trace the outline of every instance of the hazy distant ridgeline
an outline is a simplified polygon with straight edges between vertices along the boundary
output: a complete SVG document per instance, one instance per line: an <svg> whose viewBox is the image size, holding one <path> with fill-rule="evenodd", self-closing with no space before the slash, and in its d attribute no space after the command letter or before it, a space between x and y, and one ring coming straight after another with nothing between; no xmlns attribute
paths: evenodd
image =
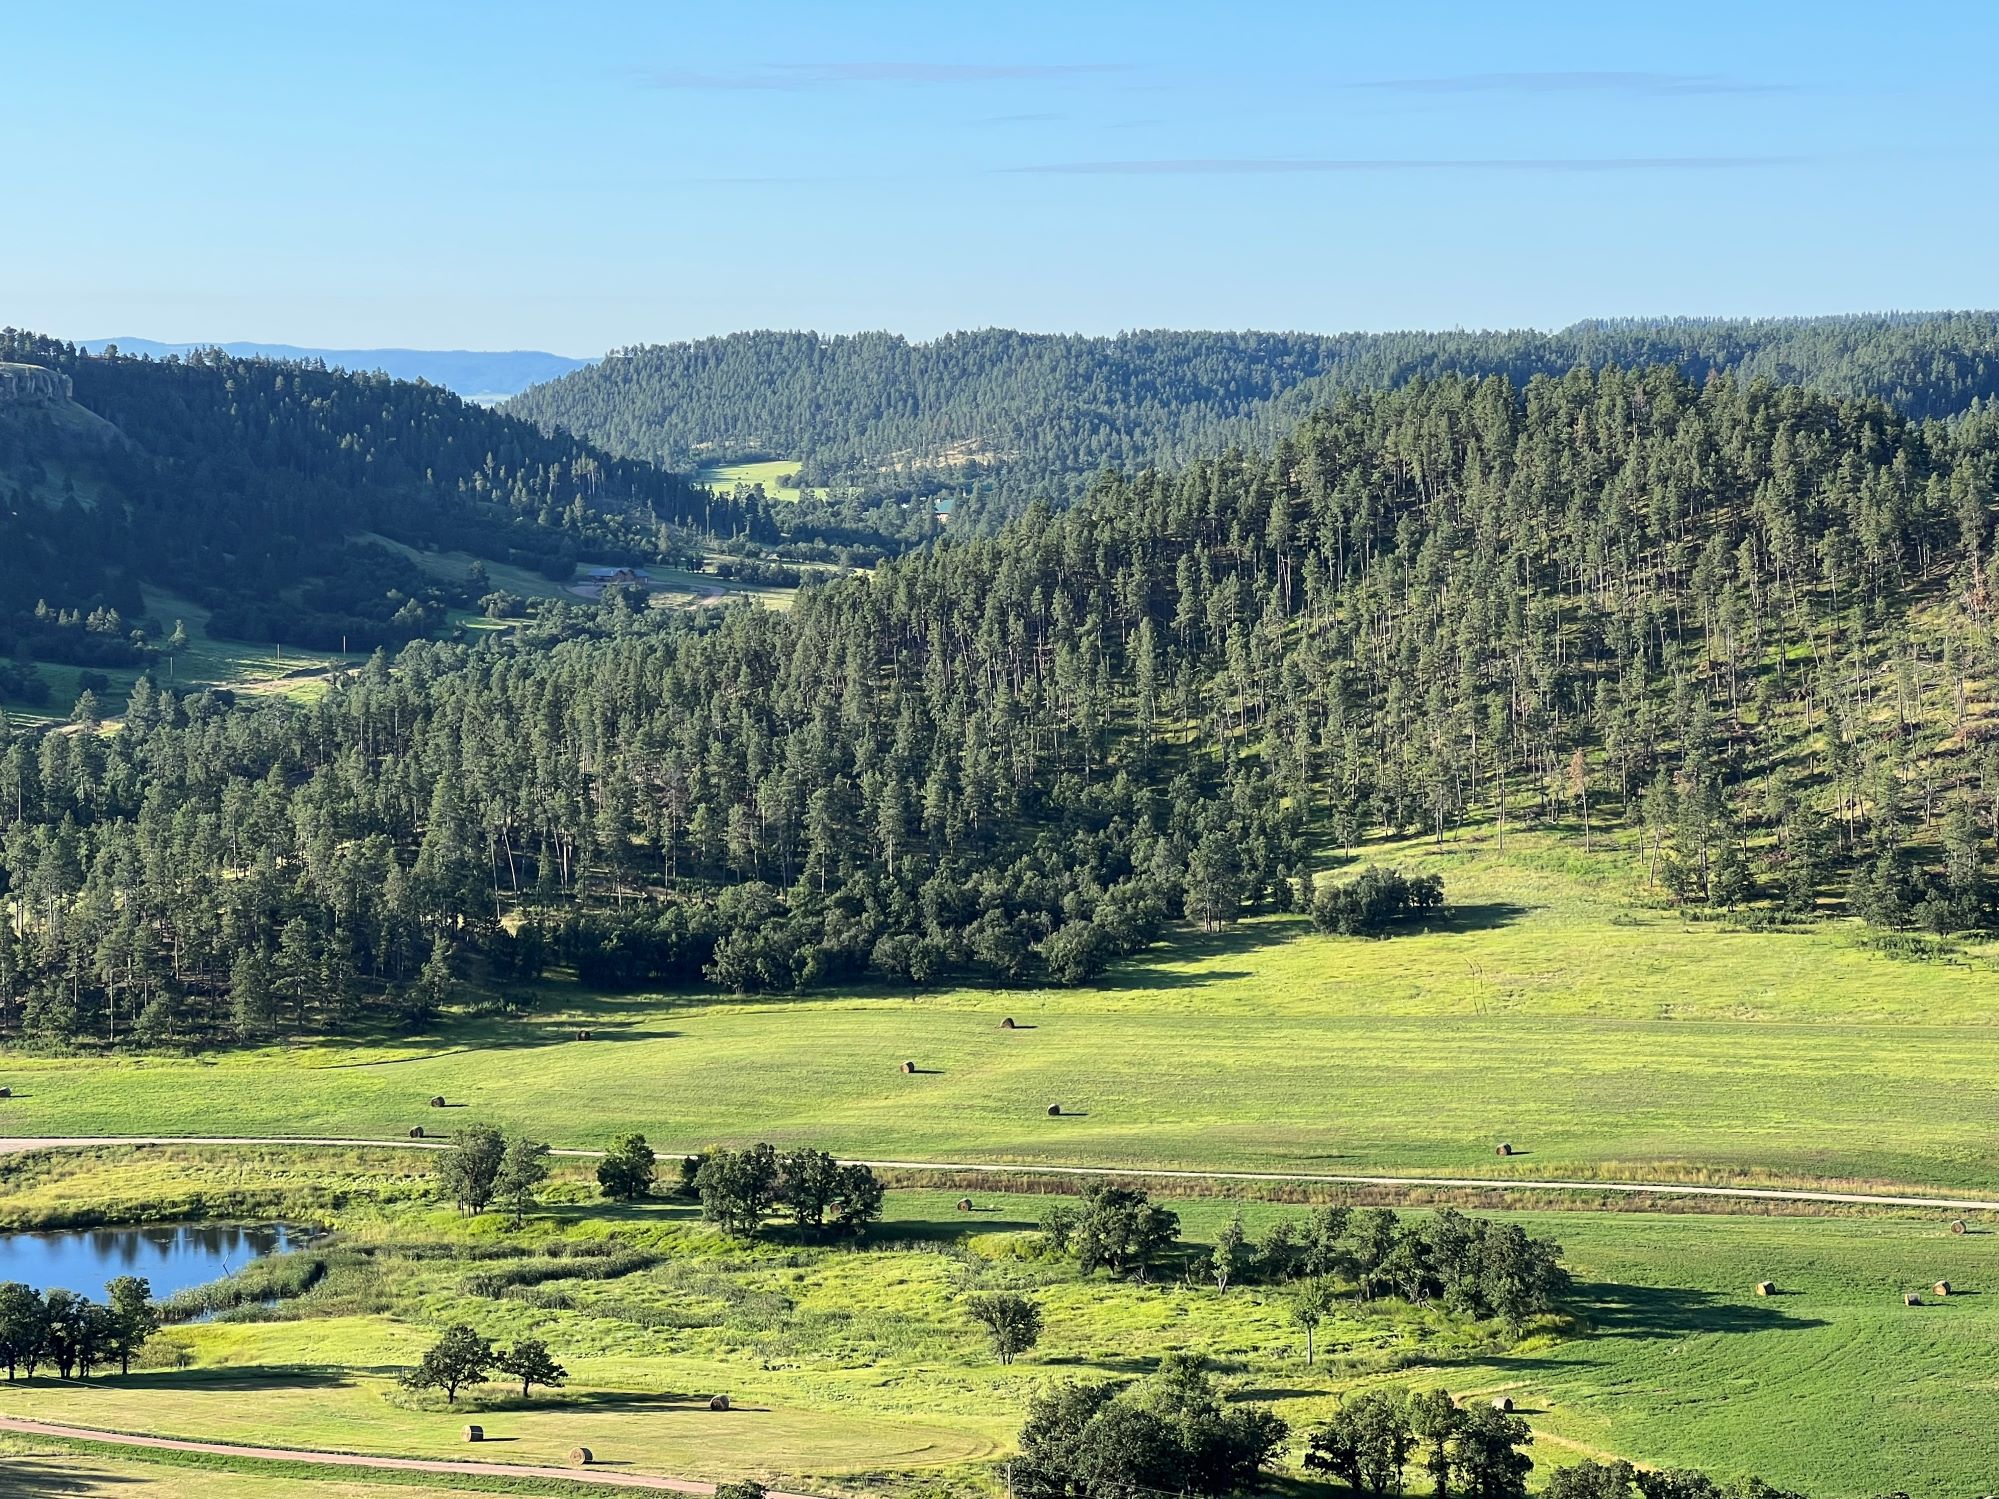
<svg viewBox="0 0 1999 1499"><path fill-rule="evenodd" d="M1516 382L1585 366L1670 364L1696 380L1717 372L1807 386L1837 396L1881 398L1915 418L1950 417L1999 392L1999 314L1969 311L1753 320L1683 319L1591 321L1556 332L1418 332L1334 335L1150 331L1100 338L983 329L918 344L887 332L827 337L801 332L754 332L695 342L634 347L514 398L509 411L584 436L615 452L685 469L703 462L762 456L797 459L806 482L909 495L958 488L970 477L986 478L1002 512L1033 492L1072 497L1102 467L1174 466L1239 444L1262 447L1341 390L1391 388L1418 376L1501 374Z"/></svg>
<svg viewBox="0 0 1999 1499"><path fill-rule="evenodd" d="M379 372L400 380L420 380L444 387L467 399L484 402L507 398L534 384L553 380L595 362L541 351L503 351L425 350L399 348L335 349L252 342L172 343L137 338L87 339L77 347L95 355L114 345L122 354L155 358L187 355L199 349L218 348L230 356L288 361L320 361L331 367L356 372Z"/></svg>

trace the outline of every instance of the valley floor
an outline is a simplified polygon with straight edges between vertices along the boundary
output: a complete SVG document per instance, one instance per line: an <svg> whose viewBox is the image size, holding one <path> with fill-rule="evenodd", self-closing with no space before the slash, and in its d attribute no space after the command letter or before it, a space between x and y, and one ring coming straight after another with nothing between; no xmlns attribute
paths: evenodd
<svg viewBox="0 0 1999 1499"><path fill-rule="evenodd" d="M1848 922L1773 933L1729 929L1633 901L1629 879L1579 877L1554 841L1514 836L1502 854L1488 835L1394 851L1403 866L1444 873L1455 915L1439 928L1378 943L1318 936L1299 918L1262 918L1215 937L1186 934L1079 990L820 991L796 997L612 996L549 983L533 1016L457 1020L430 1037L273 1046L139 1060L1 1054L0 1132L16 1136L195 1134L398 1136L471 1118L535 1130L560 1145L592 1146L633 1127L673 1150L767 1138L862 1158L1320 1172L1877 1185L1977 1196L1999 1180L1999 947L1966 945L1924 962L1889 955Z"/></svg>
<svg viewBox="0 0 1999 1499"><path fill-rule="evenodd" d="M718 1480L750 1472L813 1492L992 1492L1029 1391L1052 1377L1142 1373L1168 1348L1199 1347L1239 1394L1270 1401L1300 1430L1360 1383L1443 1384L1464 1398L1508 1394L1535 1428L1538 1474L1584 1453L1758 1475L1821 1499L1960 1491L1966 1474L1999 1473L1999 1441L1986 1417L1999 1365L1999 1238L1976 1212L1958 1235L1947 1212L1732 1215L1558 1210L1581 1196L1476 1194L1566 1245L1580 1320L1507 1346L1423 1312L1353 1312L1308 1369L1278 1291L1050 1280L1044 1345L1012 1370L995 1366L954 1299L1007 1269L1048 1197L984 1194L1018 1164L1882 1188L1985 1199L1999 1194L1999 963L1991 945L1946 946L1924 962L1895 956L1844 923L1767 933L1690 923L1639 898L1631 850L1582 866L1552 839L1483 836L1389 851L1406 868L1444 873L1455 916L1434 930L1373 943L1321 937L1296 918L1264 918L1217 937L1182 936L1081 990L832 993L780 998L588 994L552 981L532 1016L456 1019L434 1036L288 1045L146 1059L0 1053L4 1135L436 1135L477 1119L584 1149L639 1128L666 1152L763 1139L869 1159L951 1160L982 1168L973 1215L954 1209L959 1188L891 1192L889 1218L863 1251L723 1250L685 1204L616 1210L591 1199L582 1162L528 1235L612 1235L663 1255L653 1270L545 1299L474 1295L463 1263L412 1261L389 1290L315 1292L275 1314L175 1328L181 1361L82 1386L0 1386L4 1414L223 1441L461 1458L464 1413L395 1399L392 1380L440 1325L468 1318L495 1336L545 1336L573 1370L568 1391L490 1414L509 1461L555 1464L580 1440L636 1470ZM430 1202L429 1152L213 1146L0 1156L0 1226L304 1213L386 1246L414 1236L472 1245L506 1238L495 1218L464 1224ZM1238 1195L1252 1236L1293 1207L1259 1198L1338 1193L1235 1182L1175 1202L1191 1244L1210 1240ZM1912 1309L1901 1298L1940 1279L1968 1293ZM739 1409L708 1412L715 1389Z"/></svg>
<svg viewBox="0 0 1999 1499"><path fill-rule="evenodd" d="M1028 1395L1050 1379L1140 1375L1171 1347L1199 1348L1237 1397L1269 1401L1300 1433L1325 1416L1344 1391L1379 1383L1448 1388L1462 1400L1508 1395L1533 1427L1538 1475L1588 1453L1761 1477L1822 1499L1895 1491L1944 1495L1960 1474L1999 1471L1999 1435L1984 1418L1999 1340L1999 1233L1956 1234L1929 1217L1764 1217L1544 1211L1510 1215L1531 1233L1560 1240L1577 1281L1573 1323L1536 1326L1515 1343L1500 1330L1389 1302L1346 1306L1321 1329L1318 1363L1307 1367L1284 1289L1162 1277L1147 1286L1079 1276L1034 1257L1032 1228L1051 1198L974 1193L974 1211L959 1210L956 1191L893 1191L885 1220L860 1249L725 1245L686 1203L600 1204L576 1167L518 1233L498 1213L468 1222L433 1204L422 1157L409 1152L209 1149L19 1156L0 1192L0 1224L24 1221L50 1200L117 1211L132 1187L193 1189L217 1210L339 1200L330 1217L367 1264L334 1271L298 1300L168 1329L132 1376L0 1385L0 1415L216 1442L559 1467L580 1441L617 1472L721 1479L750 1475L807 1492L991 1493ZM460 1320L495 1338L544 1337L571 1370L568 1388L522 1403L496 1385L447 1404L404 1396L393 1383L441 1326ZM969 1289L1029 1285L1048 1315L1042 1344L1010 1369L998 1366L958 1302ZM584 1259L562 1279L497 1289L478 1279L558 1240L597 1238L655 1256L648 1268L600 1277ZM1213 1198L1172 1200L1194 1254L1239 1209L1253 1240L1297 1205ZM1901 1295L1942 1278L1955 1294L1909 1309ZM495 1442L473 1453L459 1435L463 1421L479 1420ZM733 1411L706 1408L714 1391L731 1394Z"/></svg>

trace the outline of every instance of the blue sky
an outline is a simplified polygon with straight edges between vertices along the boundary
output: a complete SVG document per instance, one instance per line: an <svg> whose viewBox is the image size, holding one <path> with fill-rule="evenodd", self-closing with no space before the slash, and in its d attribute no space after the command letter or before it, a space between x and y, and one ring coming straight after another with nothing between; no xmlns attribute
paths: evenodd
<svg viewBox="0 0 1999 1499"><path fill-rule="evenodd" d="M571 353L755 327L889 328L919 336L984 324L1093 332L1171 326L1355 329L1558 325L1584 316L1667 313L1766 314L1995 305L1998 6L1931 2L1902 16L1877 4L1186 4L589 3L104 4L0 7L10 144L1 154L0 321L76 338L253 339L323 346L538 347Z"/></svg>

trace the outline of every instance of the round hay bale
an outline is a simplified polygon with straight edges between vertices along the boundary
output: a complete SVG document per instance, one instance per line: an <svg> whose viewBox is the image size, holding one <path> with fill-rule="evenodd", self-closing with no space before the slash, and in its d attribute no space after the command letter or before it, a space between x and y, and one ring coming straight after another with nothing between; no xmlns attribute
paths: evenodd
<svg viewBox="0 0 1999 1499"><path fill-rule="evenodd" d="M13 1095L10 1087L0 1086L0 1099L11 1099Z"/></svg>
<svg viewBox="0 0 1999 1499"><path fill-rule="evenodd" d="M589 1041L593 1039L593 1033L587 1029L580 1029L575 1032L575 1039L578 1041Z"/></svg>
<svg viewBox="0 0 1999 1499"><path fill-rule="evenodd" d="M1773 1282L1766 1280L1757 1283L1754 1290L1758 1296L1766 1297L1776 1295L1776 1288Z"/></svg>
<svg viewBox="0 0 1999 1499"><path fill-rule="evenodd" d="M1502 1395L1492 1399L1491 1406L1496 1412L1511 1413L1514 1409L1514 1403L1511 1397Z"/></svg>
<svg viewBox="0 0 1999 1499"><path fill-rule="evenodd" d="M409 1137L413 1139L420 1139L425 1137L425 1131L423 1126L414 1126L409 1131Z"/></svg>
<svg viewBox="0 0 1999 1499"><path fill-rule="evenodd" d="M463 1429L463 1439L470 1444L484 1441L483 1427L476 1424L468 1424Z"/></svg>
<svg viewBox="0 0 1999 1499"><path fill-rule="evenodd" d="M433 1108L442 1108L446 1107L446 1100L444 1096L440 1095L430 1097L429 1106Z"/></svg>
<svg viewBox="0 0 1999 1499"><path fill-rule="evenodd" d="M1951 1223L1950 1230L1953 1235L1965 1235L1968 1231L1968 1223L1962 1219L1956 1219ZM0 1090L0 1096L5 1096L5 1090Z"/></svg>
<svg viewBox="0 0 1999 1499"><path fill-rule="evenodd" d="M1946 1280L1940 1280L1933 1285L1934 1294L1941 1298L1950 1296L1952 1292L1951 1284Z"/></svg>
<svg viewBox="0 0 1999 1499"><path fill-rule="evenodd" d="M910 1060L906 1060L901 1063L901 1071L905 1074L914 1074L917 1070L915 1062Z"/></svg>
<svg viewBox="0 0 1999 1499"><path fill-rule="evenodd" d="M1058 1103L1051 1103L1047 1109L1047 1114L1052 1117L1061 1115L1062 1111L1062 1106Z"/></svg>
<svg viewBox="0 0 1999 1499"><path fill-rule="evenodd" d="M1496 1146L1495 1152L1497 1156L1506 1157L1514 1155L1514 1148L1512 1144L1508 1142L1502 1142Z"/></svg>
<svg viewBox="0 0 1999 1499"><path fill-rule="evenodd" d="M1000 1028L1008 1030L1018 1029L1014 1017L1009 1016L1004 1018L1000 1023Z"/></svg>
<svg viewBox="0 0 1999 1499"><path fill-rule="evenodd" d="M587 1466L594 1462L594 1454L590 1448L580 1445L571 1449L568 1455L569 1461L573 1466Z"/></svg>
<svg viewBox="0 0 1999 1499"><path fill-rule="evenodd" d="M708 1410L718 1412L725 1412L731 1409L730 1398L725 1394L715 1394L708 1403Z"/></svg>
<svg viewBox="0 0 1999 1499"><path fill-rule="evenodd" d="M1912 1293L1907 1293L1903 1298L1905 1307L1917 1307L1923 1305L1922 1299L1918 1294Z"/></svg>
<svg viewBox="0 0 1999 1499"><path fill-rule="evenodd" d="M962 1197L957 1201L956 1206L957 1211L964 1212L972 1211L974 1207L973 1200L968 1197Z"/></svg>

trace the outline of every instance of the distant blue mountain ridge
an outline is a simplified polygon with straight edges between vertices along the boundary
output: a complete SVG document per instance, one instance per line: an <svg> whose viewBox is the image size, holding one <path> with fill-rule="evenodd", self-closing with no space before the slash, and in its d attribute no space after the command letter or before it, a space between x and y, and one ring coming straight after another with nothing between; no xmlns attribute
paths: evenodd
<svg viewBox="0 0 1999 1499"><path fill-rule="evenodd" d="M113 344L121 353L159 358L216 346L234 356L283 360L322 360L328 365L355 371L380 371L398 379L429 381L476 402L491 403L516 394L530 386L559 377L598 362L540 351L448 351L390 348L345 350L250 342L211 342L169 343L139 338L119 338L82 340L79 346L94 354Z"/></svg>

